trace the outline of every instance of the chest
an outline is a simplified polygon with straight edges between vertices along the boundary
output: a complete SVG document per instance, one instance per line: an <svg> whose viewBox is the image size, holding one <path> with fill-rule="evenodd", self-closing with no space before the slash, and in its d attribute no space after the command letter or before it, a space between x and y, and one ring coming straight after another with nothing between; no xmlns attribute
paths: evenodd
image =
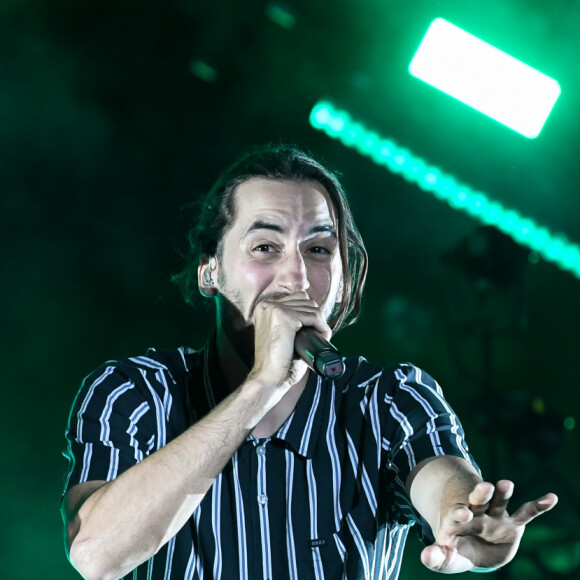
<svg viewBox="0 0 580 580"><path fill-rule="evenodd" d="M265 578L340 578L349 569L348 578L369 577L364 572L375 560L383 562L381 554L398 534L406 534L407 526L388 522L390 497L384 475L377 461L377 447L368 445L358 449L349 443L348 437L331 437L327 434L320 436L311 457L304 457L283 440L249 440L240 448L220 475L193 517L194 530L198 537L199 549L207 552L204 558L216 558L211 544L221 546L221 557L226 559L240 577Z"/></svg>

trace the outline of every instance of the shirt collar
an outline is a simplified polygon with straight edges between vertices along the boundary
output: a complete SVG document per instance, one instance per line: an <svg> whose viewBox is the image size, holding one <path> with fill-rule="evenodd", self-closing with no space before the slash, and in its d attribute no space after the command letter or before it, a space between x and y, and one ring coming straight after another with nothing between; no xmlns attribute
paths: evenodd
<svg viewBox="0 0 580 580"><path fill-rule="evenodd" d="M277 432L272 435L271 439L285 441L297 453L308 459L312 459L324 417L328 415L327 405L328 391L331 387L330 381L319 376L312 371L308 371L309 375L304 389L294 410ZM209 338L205 346L206 360L204 374L206 382L209 376L209 388L214 399L212 408L223 400L228 394L224 375L218 361L215 331Z"/></svg>
<svg viewBox="0 0 580 580"><path fill-rule="evenodd" d="M320 377L310 370L307 383L299 399L295 409L282 426L271 438L284 441L293 448L295 452L308 459L312 459L317 442L324 419L328 414L327 404L328 392L331 386L329 381Z"/></svg>

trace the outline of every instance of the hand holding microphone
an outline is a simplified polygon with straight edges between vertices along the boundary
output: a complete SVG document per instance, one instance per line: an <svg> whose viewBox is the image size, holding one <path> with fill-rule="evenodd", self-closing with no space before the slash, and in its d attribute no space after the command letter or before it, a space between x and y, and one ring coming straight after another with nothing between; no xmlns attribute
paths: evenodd
<svg viewBox="0 0 580 580"><path fill-rule="evenodd" d="M345 366L337 349L324 338L325 334L322 330L323 325L317 324L322 316L318 306L305 292L297 292L291 295L278 293L272 293L262 296L256 306L255 322L256 344L256 363L261 370L268 368L272 371L281 370L280 363L294 352L295 356L324 378L338 378L343 374ZM303 325L298 331L291 331L296 319ZM297 375L291 379L292 384L301 378ZM284 376L284 380L289 378L292 374ZM275 383L278 379L267 379ZM291 364L290 373L294 372Z"/></svg>
<svg viewBox="0 0 580 580"><path fill-rule="evenodd" d="M297 354L304 362L318 374L324 378L339 378L344 373L345 365L339 352L331 343L327 341L312 327L302 327L296 335L294 346Z"/></svg>

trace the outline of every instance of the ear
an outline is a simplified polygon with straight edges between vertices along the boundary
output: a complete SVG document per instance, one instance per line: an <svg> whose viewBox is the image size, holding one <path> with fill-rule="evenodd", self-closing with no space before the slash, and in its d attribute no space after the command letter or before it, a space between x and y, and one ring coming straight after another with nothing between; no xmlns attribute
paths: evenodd
<svg viewBox="0 0 580 580"><path fill-rule="evenodd" d="M215 259L205 255L201 257L197 272L198 282L198 287L201 294L205 297L214 297L217 295L218 291L216 284L215 277L213 273L215 269Z"/></svg>

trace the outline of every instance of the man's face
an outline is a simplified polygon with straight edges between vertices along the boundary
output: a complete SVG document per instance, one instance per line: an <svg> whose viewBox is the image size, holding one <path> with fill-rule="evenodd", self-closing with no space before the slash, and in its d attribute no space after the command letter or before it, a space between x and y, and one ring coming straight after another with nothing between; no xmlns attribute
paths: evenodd
<svg viewBox="0 0 580 580"><path fill-rule="evenodd" d="M272 299L299 291L305 292L319 305L328 320L341 292L342 267L338 245L336 221L326 190L317 182L278 181L256 178L240 184L235 194L235 219L222 238L220 257L216 268L218 307L222 325L232 330L242 330L252 325L255 306L262 299ZM231 306L239 312L238 321L222 319L232 312Z"/></svg>

